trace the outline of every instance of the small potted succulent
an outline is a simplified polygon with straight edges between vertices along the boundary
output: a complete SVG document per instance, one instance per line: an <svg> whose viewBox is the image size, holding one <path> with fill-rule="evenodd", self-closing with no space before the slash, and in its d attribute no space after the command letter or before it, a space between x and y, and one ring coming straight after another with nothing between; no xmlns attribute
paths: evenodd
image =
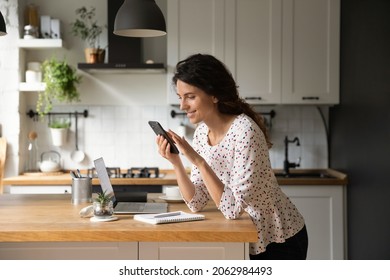
<svg viewBox="0 0 390 280"><path fill-rule="evenodd" d="M107 219L112 217L113 213L113 203L110 195L106 194L106 191L100 193L99 192L97 197L93 203L93 211L94 215L96 218Z"/></svg>

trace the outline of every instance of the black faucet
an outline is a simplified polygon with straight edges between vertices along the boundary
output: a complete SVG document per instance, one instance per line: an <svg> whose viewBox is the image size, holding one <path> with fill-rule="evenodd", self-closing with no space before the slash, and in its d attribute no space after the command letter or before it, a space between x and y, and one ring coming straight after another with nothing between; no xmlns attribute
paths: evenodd
<svg viewBox="0 0 390 280"><path fill-rule="evenodd" d="M293 168L301 166L300 165L300 158L299 158L297 163L290 163L288 160L288 144L297 142L296 143L297 146L300 146L300 142L298 137L296 137L292 140L289 140L287 136L286 136L284 140L285 148L285 155L284 166L283 171L284 169L284 174L287 175L289 174L289 168Z"/></svg>

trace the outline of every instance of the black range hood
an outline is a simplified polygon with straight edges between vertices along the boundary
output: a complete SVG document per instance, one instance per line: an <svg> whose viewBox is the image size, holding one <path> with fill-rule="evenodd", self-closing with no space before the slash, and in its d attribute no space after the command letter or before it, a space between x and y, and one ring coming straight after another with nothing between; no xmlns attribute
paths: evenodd
<svg viewBox="0 0 390 280"><path fill-rule="evenodd" d="M142 38L128 37L124 37L113 34L114 24L116 14L123 2L123 0L107 0L108 20L107 18L108 44L108 63L78 63L78 69L93 73L132 73L136 72L143 73L148 73L165 72L165 67L163 63L146 63L142 60L143 56L142 47Z"/></svg>
<svg viewBox="0 0 390 280"><path fill-rule="evenodd" d="M89 73L121 74L132 73L163 73L166 71L163 63L154 63L150 64L142 63L112 63L78 63L78 69L82 70Z"/></svg>

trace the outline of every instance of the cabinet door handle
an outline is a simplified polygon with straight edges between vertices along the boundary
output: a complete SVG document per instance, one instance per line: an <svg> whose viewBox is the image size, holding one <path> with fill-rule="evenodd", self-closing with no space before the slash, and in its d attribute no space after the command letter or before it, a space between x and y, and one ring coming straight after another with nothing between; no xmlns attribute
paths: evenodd
<svg viewBox="0 0 390 280"><path fill-rule="evenodd" d="M301 100L318 100L321 98L314 96L306 96L301 98L303 99Z"/></svg>
<svg viewBox="0 0 390 280"><path fill-rule="evenodd" d="M260 97L246 97L243 99L248 100L262 100L262 98Z"/></svg>

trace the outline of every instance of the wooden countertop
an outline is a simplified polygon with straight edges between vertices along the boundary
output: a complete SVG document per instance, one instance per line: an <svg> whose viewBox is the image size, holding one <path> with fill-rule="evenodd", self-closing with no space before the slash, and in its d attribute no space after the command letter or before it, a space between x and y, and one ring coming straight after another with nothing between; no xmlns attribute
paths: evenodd
<svg viewBox="0 0 390 280"><path fill-rule="evenodd" d="M95 241L130 242L134 241L159 242L255 242L257 238L256 228L246 213L238 220L226 220L213 204L208 206L201 213L205 215L206 219L202 221L198 221L156 225L152 225L134 220L132 215L118 215L118 221L94 223L87 218L79 218L79 210L90 204L71 205L71 195L26 195L6 194L0 196L0 242L68 241ZM168 211L181 211L190 212L185 203L171 203ZM156 193L153 199L152 194L149 198L158 201Z"/></svg>
<svg viewBox="0 0 390 280"><path fill-rule="evenodd" d="M3 185L17 185L21 186L26 185L36 186L49 185L66 185L70 186L72 182L72 179L69 172L52 175L45 175L41 173L37 173L37 175L21 175L13 177L3 178ZM177 185L175 174L172 172L168 172L166 173L161 173L164 177L154 178L111 178L112 185ZM94 185L100 185L98 178L93 178L92 183Z"/></svg>
<svg viewBox="0 0 390 280"><path fill-rule="evenodd" d="M292 169L291 174L308 173L323 173L331 175L333 178L297 177L288 178L276 177L280 185L347 185L347 175L338 171L331 169ZM71 185L71 177L68 172L58 175L32 175L34 176L21 175L13 177L3 178L3 184L6 185L32 186L57 185ZM177 185L176 177L172 170L162 170L159 172L165 176L158 178L111 178L112 185ZM92 182L95 185L99 185L98 179L94 178ZM283 172L282 170L274 169L275 174Z"/></svg>
<svg viewBox="0 0 390 280"><path fill-rule="evenodd" d="M310 177L312 176L304 177L306 176L300 177L301 176L287 178L281 177L277 177L279 185L320 185L318 186L325 185L347 185L348 181L347 175L339 171L332 169L291 169L290 172L293 176L295 175L310 174L325 174L326 176L322 178ZM283 170L279 169L274 169L275 174L281 174Z"/></svg>

